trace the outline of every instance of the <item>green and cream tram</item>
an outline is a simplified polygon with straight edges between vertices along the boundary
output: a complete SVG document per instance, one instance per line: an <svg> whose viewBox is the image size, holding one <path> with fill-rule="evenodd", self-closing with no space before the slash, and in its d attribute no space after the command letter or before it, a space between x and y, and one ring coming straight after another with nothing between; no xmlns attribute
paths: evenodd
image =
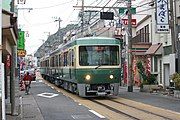
<svg viewBox="0 0 180 120"><path fill-rule="evenodd" d="M84 38L80 38L72 41L68 41L68 42L60 46L57 50L53 51L50 55L45 57L40 60L41 64L41 73L43 77L53 83L79 95L83 97L95 96L118 95L119 87L121 72L120 57L121 59L120 53L121 49L120 41L116 39L112 38L98 37L86 37Z"/></svg>

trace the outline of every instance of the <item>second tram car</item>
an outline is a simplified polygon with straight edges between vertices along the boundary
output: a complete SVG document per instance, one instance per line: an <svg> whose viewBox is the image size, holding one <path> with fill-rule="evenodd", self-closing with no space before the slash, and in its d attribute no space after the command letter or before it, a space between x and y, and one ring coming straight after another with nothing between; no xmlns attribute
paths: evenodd
<svg viewBox="0 0 180 120"><path fill-rule="evenodd" d="M54 51L48 56L41 58L40 63L41 67L40 70L43 77L45 79L72 92L76 93L80 96L85 97L95 96L118 95L120 78L121 74L120 57L121 59L120 52L120 41L116 39L112 38L98 37L87 37L69 41L62 45L58 49Z"/></svg>

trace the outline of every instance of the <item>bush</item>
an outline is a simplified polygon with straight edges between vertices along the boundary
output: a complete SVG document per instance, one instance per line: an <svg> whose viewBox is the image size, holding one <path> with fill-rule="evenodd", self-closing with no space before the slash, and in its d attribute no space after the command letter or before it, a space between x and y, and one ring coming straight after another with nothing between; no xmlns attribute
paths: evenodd
<svg viewBox="0 0 180 120"><path fill-rule="evenodd" d="M137 63L137 67L139 70L138 71L141 76L142 76L143 80L142 84L146 85L150 85L155 84L156 79L154 75L152 74L147 74L145 73L145 69L141 61L140 61L138 62Z"/></svg>
<svg viewBox="0 0 180 120"><path fill-rule="evenodd" d="M174 73L171 77L171 78L175 84L175 88L176 90L180 90L180 73Z"/></svg>

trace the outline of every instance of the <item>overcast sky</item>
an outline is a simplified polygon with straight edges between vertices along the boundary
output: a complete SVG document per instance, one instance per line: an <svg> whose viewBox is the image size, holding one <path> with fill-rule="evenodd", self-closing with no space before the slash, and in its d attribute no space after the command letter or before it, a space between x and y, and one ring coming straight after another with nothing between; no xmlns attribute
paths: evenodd
<svg viewBox="0 0 180 120"><path fill-rule="evenodd" d="M54 34L58 29L58 22L54 22L56 18L60 17L62 19L61 26L61 27L65 27L68 24L72 23L76 23L79 10L78 9L74 9L73 6L77 5L81 5L81 0L26 0L26 4L22 5L18 3L18 22L19 28L21 28L24 32L25 30L25 35L29 34L29 37L26 36L25 48L28 54L34 53L43 42L43 40L47 40L48 34L50 31L50 34ZM85 0L85 5L94 5L103 6L110 0ZM110 4L115 2L117 0L111 0ZM30 10L28 8L32 8L32 10L28 11ZM28 9L21 9L23 8L27 8ZM15 2L17 5L17 0ZM142 0L145 1L147 0Z"/></svg>

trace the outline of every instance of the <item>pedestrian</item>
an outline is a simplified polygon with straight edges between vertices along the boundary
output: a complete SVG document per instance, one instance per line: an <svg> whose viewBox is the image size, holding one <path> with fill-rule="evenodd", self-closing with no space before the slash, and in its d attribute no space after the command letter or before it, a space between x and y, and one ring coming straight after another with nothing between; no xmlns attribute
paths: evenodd
<svg viewBox="0 0 180 120"><path fill-rule="evenodd" d="M29 90L32 79L31 74L30 76L28 71L24 76L23 80L25 85L25 94L29 94Z"/></svg>

